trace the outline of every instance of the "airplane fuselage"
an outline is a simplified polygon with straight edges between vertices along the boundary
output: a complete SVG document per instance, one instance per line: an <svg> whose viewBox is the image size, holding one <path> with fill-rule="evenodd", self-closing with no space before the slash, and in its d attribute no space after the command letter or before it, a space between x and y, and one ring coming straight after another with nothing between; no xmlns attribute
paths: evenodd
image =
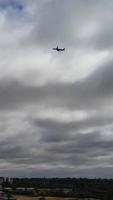
<svg viewBox="0 0 113 200"><path fill-rule="evenodd" d="M63 48L58 48L58 45L55 49L54 47L53 50L60 51L65 51L65 48L61 49Z"/></svg>

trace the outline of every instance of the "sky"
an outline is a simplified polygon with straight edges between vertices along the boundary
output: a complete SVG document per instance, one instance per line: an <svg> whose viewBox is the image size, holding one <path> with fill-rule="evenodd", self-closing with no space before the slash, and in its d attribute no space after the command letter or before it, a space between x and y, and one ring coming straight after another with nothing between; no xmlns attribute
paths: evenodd
<svg viewBox="0 0 113 200"><path fill-rule="evenodd" d="M86 177L90 178L94 177L109 178L113 177L113 78L113 1L99 0L31 0L0 0L0 176L19 177ZM65 48L65 52L58 52L51 49L57 46Z"/></svg>

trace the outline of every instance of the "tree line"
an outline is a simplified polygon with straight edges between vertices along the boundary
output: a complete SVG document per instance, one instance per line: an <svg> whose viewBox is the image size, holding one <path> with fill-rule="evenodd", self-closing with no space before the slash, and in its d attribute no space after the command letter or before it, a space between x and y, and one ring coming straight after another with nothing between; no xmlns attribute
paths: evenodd
<svg viewBox="0 0 113 200"><path fill-rule="evenodd" d="M23 188L27 189L23 192L27 191L28 188L33 188L34 191L40 193L41 193L42 190L45 196L53 196L72 197L91 197L104 200L113 200L113 179L100 179L102 178L97 179L79 178L13 178L11 182L7 179L2 183L2 187L3 189L11 187L13 192L16 191L16 188ZM67 192L64 191L67 189Z"/></svg>

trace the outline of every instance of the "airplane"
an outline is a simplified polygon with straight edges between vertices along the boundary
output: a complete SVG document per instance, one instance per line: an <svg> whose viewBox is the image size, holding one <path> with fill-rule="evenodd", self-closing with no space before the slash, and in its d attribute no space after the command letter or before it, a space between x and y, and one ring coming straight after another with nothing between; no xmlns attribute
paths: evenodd
<svg viewBox="0 0 113 200"><path fill-rule="evenodd" d="M60 51L65 51L65 48L61 49L62 48L58 48L58 45L55 49L54 47L53 50Z"/></svg>

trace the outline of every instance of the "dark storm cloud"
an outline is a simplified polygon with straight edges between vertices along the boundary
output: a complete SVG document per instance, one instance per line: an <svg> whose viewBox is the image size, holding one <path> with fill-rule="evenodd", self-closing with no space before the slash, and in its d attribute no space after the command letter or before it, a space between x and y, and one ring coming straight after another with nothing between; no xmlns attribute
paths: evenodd
<svg viewBox="0 0 113 200"><path fill-rule="evenodd" d="M33 152L31 147L23 143L19 143L18 141L19 137L17 139L11 138L1 143L0 148L0 159L3 159L13 165L18 164L20 165L20 170L23 165L31 165L31 162L34 166L33 172L37 166L37 170L40 169L41 165L44 164L45 166L45 173L48 169L49 172L49 166L52 166L52 171L54 171L54 166L57 166L59 171L61 169L60 165L64 165L65 169L65 165L69 165L78 167L81 165L85 166L90 165L91 168L93 168L94 164L101 165L101 166L106 163L107 165L107 161L110 165L111 156L110 158L109 156L113 149L113 143L112 141L108 141L108 142L104 141L98 133L90 133L85 135L81 134L77 134L75 137L75 141L73 138L73 141L69 139L68 142L64 143L63 142L55 144L47 144L42 143L38 146L34 145L33 150ZM98 160L99 155L101 158L101 160ZM50 175L50 173L47 174ZM27 133L26 136L27 138ZM30 170L29 168L28 171Z"/></svg>
<svg viewBox="0 0 113 200"><path fill-rule="evenodd" d="M46 163L48 166L48 163L54 164L55 163L60 164L60 163L69 165L70 162L73 165L79 165L83 163L91 166L95 163L95 159L99 156L103 156L103 151L109 158L109 155L112 151L112 141L104 141L100 135L100 131L96 132L90 132L90 134L81 135L80 131L89 128L101 127L107 125L112 124L112 115L105 116L98 114L92 117L76 122L77 121L69 122L62 122L54 120L45 119L45 117L36 119L31 117L28 118L29 122L32 126L32 129L40 128L41 132L36 134L40 135L39 141L35 134L32 135L32 139L29 135L26 134L27 139L30 137L30 140L37 141L38 147L34 146L34 150L32 153L32 145L30 148L29 143L25 145L25 136L22 144L16 141L23 141L13 137L11 139L11 145L10 143L10 139L8 139L6 144L1 145L1 157L12 163L18 163L22 164L29 163ZM112 62L107 63L98 70L98 69L89 77L83 81L77 83L71 84L52 84L41 86L29 86L10 79L1 81L0 88L1 97L0 102L0 106L2 110L12 109L23 108L27 105L31 105L35 103L39 105L43 104L48 105L52 104L56 107L62 107L64 104L68 109L72 107L72 101L74 110L82 103L82 107L85 109L92 108L97 108L97 104L101 99L101 106L112 97L112 89L113 83L112 74ZM39 153L35 155L34 152L37 152L38 149L40 149ZM42 148L44 152L41 154ZM22 136L20 134L20 139ZM106 99L102 98L106 97Z"/></svg>
<svg viewBox="0 0 113 200"><path fill-rule="evenodd" d="M87 161L88 154L90 158L90 159L94 157L95 158L99 156L103 156L108 154L108 156L111 151L111 154L113 149L112 144L113 142L111 141L109 141L103 140L100 134L95 132L91 132L88 134L77 134L71 138L71 136L70 135L70 139L67 141L58 145L59 144L54 145L50 145L52 146L47 148L52 152L60 153L66 155L66 154L72 156L76 158L76 156L78 156L80 160L81 158L79 157L80 153Z"/></svg>
<svg viewBox="0 0 113 200"><path fill-rule="evenodd" d="M104 115L103 113L101 114L97 112L97 113L92 116L89 115L89 116L81 120L77 121L76 120L76 119L72 121L67 122L63 122L59 119L49 119L44 117L44 116L40 118L40 116L37 120L37 118L29 118L31 123L33 123L34 126L43 128L46 132L46 137L49 133L50 135L54 132L55 133L57 133L57 137L62 137L64 136L60 134L64 132L66 137L66 133L70 132L70 131L74 131L74 130L78 131L82 129L83 130L88 128L92 128L101 127L112 124L113 120L113 116L111 115ZM47 135L47 131L48 129L48 133Z"/></svg>

